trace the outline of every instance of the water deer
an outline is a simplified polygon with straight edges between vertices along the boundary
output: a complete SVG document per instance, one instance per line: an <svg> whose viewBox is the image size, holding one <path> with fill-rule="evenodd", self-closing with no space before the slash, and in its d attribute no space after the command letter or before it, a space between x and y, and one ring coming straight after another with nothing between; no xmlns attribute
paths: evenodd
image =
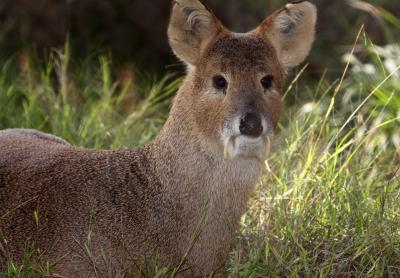
<svg viewBox="0 0 400 278"><path fill-rule="evenodd" d="M137 273L140 266L156 256L159 267L180 267L178 275L187 277L200 276L219 271L223 266L234 241L241 216L245 213L247 200L261 174L270 138L277 124L281 108L280 96L287 71L302 62L308 54L314 39L316 16L316 8L309 1L300 1L288 4L267 18L255 29L247 33L234 33L225 28L209 9L197 0L174 0L168 32L169 42L174 52L187 66L187 74L174 100L168 119L155 140L144 147L126 150L92 150L72 146L62 139L38 131L22 129L10 129L0 131L0 270L9 257L20 260L24 249L32 245L40 259L56 262L53 273L65 277L85 277L113 275L117 273Z"/></svg>

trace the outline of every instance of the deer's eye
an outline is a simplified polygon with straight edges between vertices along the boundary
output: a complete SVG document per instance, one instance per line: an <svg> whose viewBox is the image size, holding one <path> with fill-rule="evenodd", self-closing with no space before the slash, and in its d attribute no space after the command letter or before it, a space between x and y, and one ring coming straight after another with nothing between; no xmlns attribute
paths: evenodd
<svg viewBox="0 0 400 278"><path fill-rule="evenodd" d="M228 84L227 80L222 76L221 75L217 75L213 77L213 85L215 89L220 90L225 90L227 88Z"/></svg>
<svg viewBox="0 0 400 278"><path fill-rule="evenodd" d="M264 76L261 80L261 83L264 89L266 89L266 90L271 88L273 84L274 78L272 75L268 75Z"/></svg>

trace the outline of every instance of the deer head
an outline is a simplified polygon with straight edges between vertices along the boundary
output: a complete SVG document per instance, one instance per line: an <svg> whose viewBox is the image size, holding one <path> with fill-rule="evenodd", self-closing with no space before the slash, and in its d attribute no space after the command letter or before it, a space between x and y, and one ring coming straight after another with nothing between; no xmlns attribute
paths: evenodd
<svg viewBox="0 0 400 278"><path fill-rule="evenodd" d="M316 8L309 1L301 1L289 4L277 11L267 18L255 29L247 33L234 33L225 28L209 9L197 0L175 0L173 7L168 33L170 43L174 52L188 67L188 75L184 82L175 105L185 106L192 121L191 131L200 138L205 138L208 143L228 159L263 159L269 144L269 138L277 124L281 108L280 94L287 70L301 63L308 54L314 39L316 16Z"/></svg>

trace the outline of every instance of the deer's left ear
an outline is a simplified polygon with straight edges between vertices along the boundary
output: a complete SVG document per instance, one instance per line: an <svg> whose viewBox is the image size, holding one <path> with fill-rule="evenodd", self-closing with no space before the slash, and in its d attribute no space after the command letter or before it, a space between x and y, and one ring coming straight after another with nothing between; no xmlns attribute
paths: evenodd
<svg viewBox="0 0 400 278"><path fill-rule="evenodd" d="M298 1L287 5L283 8L277 11L263 22L255 31L263 36L267 37L269 41L273 44L278 54L278 57L285 68L291 68L296 66L304 60L308 54L314 40L316 19L317 15L316 7L308 1Z"/></svg>

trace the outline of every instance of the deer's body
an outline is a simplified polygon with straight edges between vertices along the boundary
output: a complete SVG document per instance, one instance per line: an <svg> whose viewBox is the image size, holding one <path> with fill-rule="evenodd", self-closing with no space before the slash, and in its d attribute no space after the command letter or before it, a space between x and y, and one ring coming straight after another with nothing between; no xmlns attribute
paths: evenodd
<svg viewBox="0 0 400 278"><path fill-rule="evenodd" d="M203 227L203 234L208 230L211 236L201 235L196 243L202 254L197 260L210 272L223 264L233 238L237 219L244 211L244 200L238 203L238 198L245 198L249 189L248 184L254 184L259 174L259 165L242 165L235 163L228 166L209 154L201 152L194 156L192 151L182 146L180 155L176 155L175 145L165 143L151 144L141 149L121 151L97 151L75 148L61 142L49 140L27 133L21 134L21 130L7 130L0 133L1 213L8 213L1 222L2 236L7 239L8 244L2 243L8 252L16 254L24 249L30 240L47 256L61 258L68 254L69 260L62 259L58 267L60 274L93 272L95 265L100 273L106 273L108 268L121 271L134 271L136 266L144 261L143 254L150 260L159 252L160 258L174 258L168 264L178 265L201 222L202 215L206 215L209 223L212 218L213 224ZM180 171L185 163L190 163L196 171ZM161 151L168 160L177 163L166 164L158 159ZM169 182L183 180L190 187L179 187L181 183ZM214 252L220 253L213 263L210 259ZM219 189L211 186L216 183L222 185ZM209 172L208 179L204 178L204 171ZM34 211L38 216L38 224L35 220ZM191 194L194 187L198 194ZM89 248L91 254L87 253L85 245ZM12 168L3 166L13 164ZM106 258L100 257L103 252ZM232 173L226 178L226 173ZM102 174L97 173L101 168Z"/></svg>
<svg viewBox="0 0 400 278"><path fill-rule="evenodd" d="M156 142L141 149L118 151L97 151L75 148L67 144L17 130L7 130L0 133L1 213L9 213L1 223L2 232L8 243L4 247L13 254L22 251L29 241L34 242L44 253L61 258L70 253L70 261L62 260L58 266L61 274L92 272L94 263L100 272L105 274L108 268L121 271L135 271L135 267L143 262L145 253L149 261L159 252L160 258L173 258L172 265L179 265L204 215L212 225L203 226L201 237L196 241L201 255L196 259L204 265L198 265L210 272L221 266L231 246L238 218L244 211L247 194L259 175L260 165L234 162L228 166L210 153L199 151L194 154L184 141L162 142L161 133ZM38 223L35 223L34 211L38 212ZM89 247L92 256L85 251L85 244ZM163 158L175 163L167 163L160 159L160 154ZM214 261L210 260L214 253L218 254ZM103 251L107 264L103 263ZM12 163L13 167L3 167ZM182 182L189 186L181 187ZM222 186L217 189L214 184ZM185 165L191 165L191 170Z"/></svg>
<svg viewBox="0 0 400 278"><path fill-rule="evenodd" d="M233 242L240 217L245 211L248 197L261 173L270 135L278 119L280 108L279 92L282 87L285 68L300 62L308 52L312 41L315 19L315 9L308 2L294 5L290 13L285 10L278 12L255 31L247 34L235 34L228 32L197 0L179 0L174 6L169 33L171 45L178 56L191 65L188 74L176 97L169 117L161 132L153 142L142 148L120 151L99 151L77 148L56 137L30 130L0 130L0 269L5 265L5 255L20 256L27 244L33 243L45 259L59 260L54 272L69 277L105 274L111 271L123 273L137 271L140 264L159 256L159 266L178 266L182 261L183 276L198 276L217 271L224 263ZM305 46L299 43L302 54L290 53L282 38L277 43L278 37L289 32L286 28L294 28L294 35L287 40L292 44L298 32L310 33ZM262 86L257 82L266 74L273 75L273 80L263 78ZM289 24L285 19L293 20L294 27ZM300 24L301 19L307 23L305 27ZM270 36L262 35L271 32Z"/></svg>

